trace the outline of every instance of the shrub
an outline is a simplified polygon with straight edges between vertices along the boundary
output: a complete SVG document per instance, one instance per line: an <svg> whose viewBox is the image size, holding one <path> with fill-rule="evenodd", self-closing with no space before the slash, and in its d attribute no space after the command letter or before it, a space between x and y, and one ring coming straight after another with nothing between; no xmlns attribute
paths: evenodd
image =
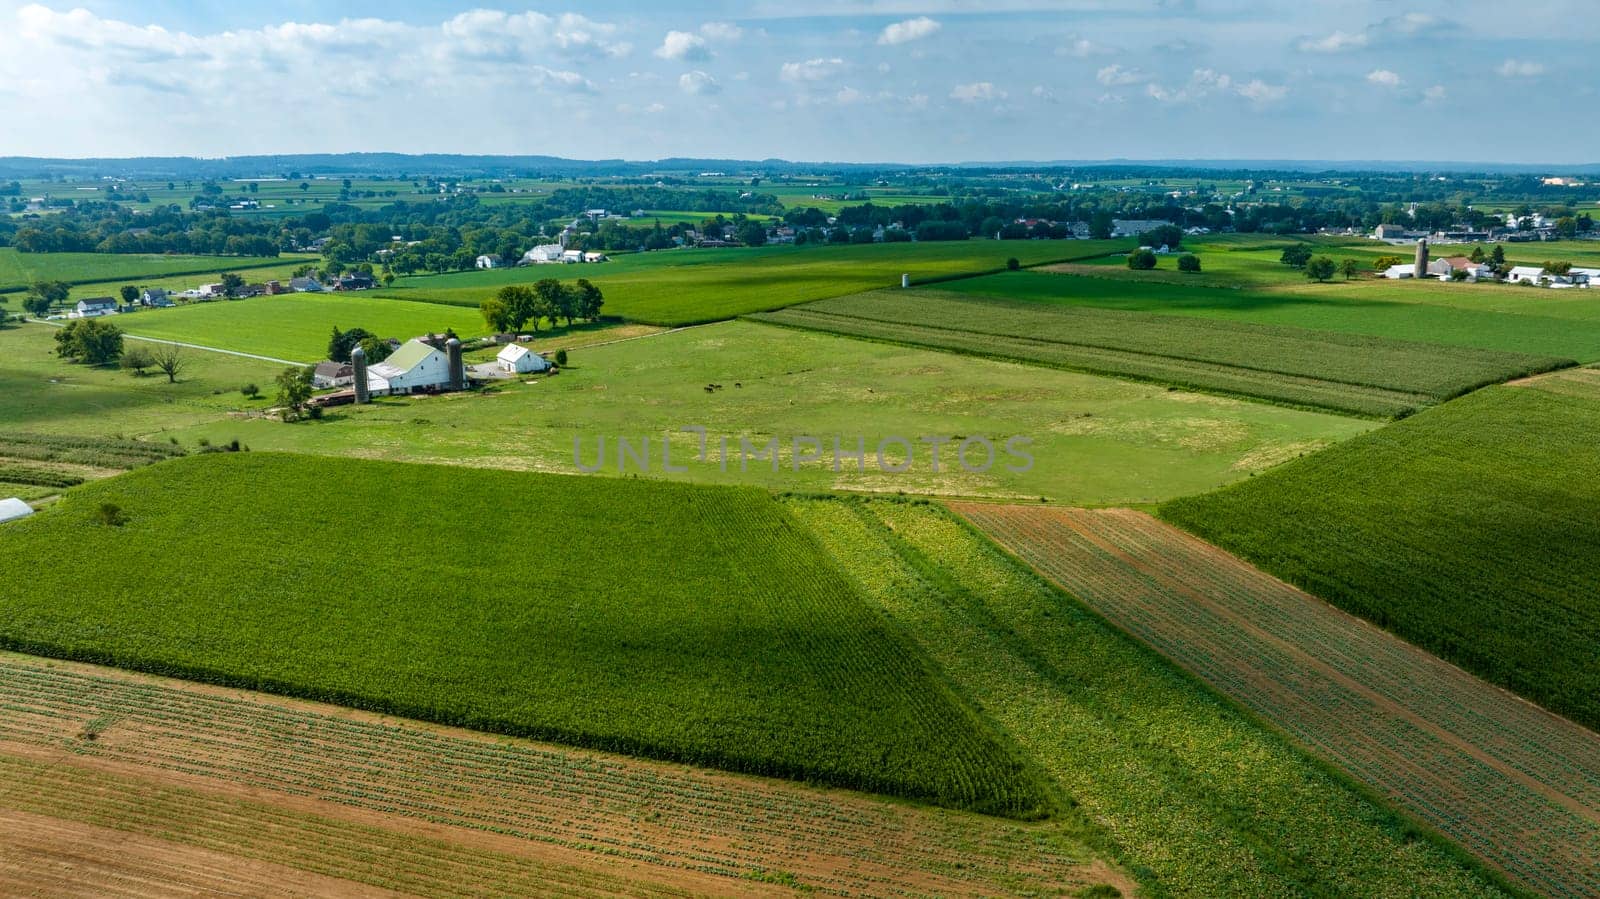
<svg viewBox="0 0 1600 899"><path fill-rule="evenodd" d="M260 393L259 387L253 383L248 383L240 387L240 393L244 396L250 399L254 399L258 397Z"/></svg>
<svg viewBox="0 0 1600 899"><path fill-rule="evenodd" d="M1139 249L1129 254L1127 262L1129 268L1135 270L1150 270L1156 268L1157 258L1154 252L1148 249Z"/></svg>
<svg viewBox="0 0 1600 899"><path fill-rule="evenodd" d="M1201 272L1201 261L1199 257L1192 254L1185 254L1177 259L1177 267L1180 272L1197 273Z"/></svg>
<svg viewBox="0 0 1600 899"><path fill-rule="evenodd" d="M568 363L568 354L566 349L559 349L555 354L555 361L558 366L565 367Z"/></svg>
<svg viewBox="0 0 1600 899"><path fill-rule="evenodd" d="M96 513L96 519L106 526L119 527L126 523L127 518L120 506L109 502L103 502L98 507Z"/></svg>
<svg viewBox="0 0 1600 899"><path fill-rule="evenodd" d="M1006 260L1006 267L1008 271L1016 271L1020 269L1021 265L1019 260L1015 257L1011 257Z"/></svg>
<svg viewBox="0 0 1600 899"><path fill-rule="evenodd" d="M134 347L124 353L120 361L122 368L133 373L137 376L143 376L148 368L155 367L156 361L150 351L142 347Z"/></svg>

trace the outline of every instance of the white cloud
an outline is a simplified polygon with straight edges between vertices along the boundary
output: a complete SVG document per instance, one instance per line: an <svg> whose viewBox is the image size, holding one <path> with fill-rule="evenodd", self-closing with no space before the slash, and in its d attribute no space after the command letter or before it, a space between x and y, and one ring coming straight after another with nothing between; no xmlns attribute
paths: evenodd
<svg viewBox="0 0 1600 899"><path fill-rule="evenodd" d="M1159 102L1176 104L1194 102L1215 94L1232 94L1249 100L1258 105L1264 105L1280 101L1288 95L1290 89L1285 85L1275 85L1256 79L1241 83L1228 74L1205 68L1193 70L1188 81L1180 88L1170 89L1156 82L1146 85L1146 95Z"/></svg>
<svg viewBox="0 0 1600 899"><path fill-rule="evenodd" d="M1037 85L1032 88L1030 92L1032 96L1045 102L1055 102L1056 98L1053 92L1043 85Z"/></svg>
<svg viewBox="0 0 1600 899"><path fill-rule="evenodd" d="M866 96L860 91L852 87L847 86L840 89L835 95L835 101L841 105L848 105L866 100Z"/></svg>
<svg viewBox="0 0 1600 899"><path fill-rule="evenodd" d="M682 74L679 78L679 88L687 94L698 95L713 94L719 92L721 87L714 77L703 71L695 70Z"/></svg>
<svg viewBox="0 0 1600 899"><path fill-rule="evenodd" d="M1093 41L1075 34L1068 36L1066 43L1056 48L1055 53L1059 56L1082 58L1109 55L1115 52L1114 48Z"/></svg>
<svg viewBox="0 0 1600 899"><path fill-rule="evenodd" d="M846 67L843 58L816 58L801 62L784 63L780 70L780 76L783 80L791 82L811 82L823 80L838 74Z"/></svg>
<svg viewBox="0 0 1600 899"><path fill-rule="evenodd" d="M1101 84L1107 86L1122 86L1145 82L1149 80L1148 75L1136 69L1126 69L1118 63L1100 68L1096 75L1096 80Z"/></svg>
<svg viewBox="0 0 1600 899"><path fill-rule="evenodd" d="M1545 73L1546 67L1542 64L1534 61L1511 59L1507 58L1496 70L1501 77L1512 78L1528 78L1540 76Z"/></svg>
<svg viewBox="0 0 1600 899"><path fill-rule="evenodd" d="M959 85L951 91L950 97L955 100L966 103L972 103L1002 100L1007 97L1007 93L997 88L991 82L977 82L968 84Z"/></svg>
<svg viewBox="0 0 1600 899"><path fill-rule="evenodd" d="M1440 102L1447 98L1447 89L1442 85L1434 85L1427 88L1423 91L1423 98L1425 102L1432 103Z"/></svg>
<svg viewBox="0 0 1600 899"><path fill-rule="evenodd" d="M1302 38L1296 42L1296 48L1303 52L1326 53L1337 53L1364 48L1369 44L1369 36L1365 33L1353 33L1337 30L1321 38Z"/></svg>
<svg viewBox="0 0 1600 899"><path fill-rule="evenodd" d="M1376 69L1365 75L1365 80L1369 83L1388 88L1398 88L1402 83L1402 78L1392 70L1382 69Z"/></svg>
<svg viewBox="0 0 1600 899"><path fill-rule="evenodd" d="M892 24L884 28L877 39L878 45L897 45L926 38L939 31L942 26L938 21L925 16L921 16Z"/></svg>
<svg viewBox="0 0 1600 899"><path fill-rule="evenodd" d="M667 33L661 46L653 52L659 58L671 60L702 60L709 59L711 54L706 40L695 33L673 30Z"/></svg>
<svg viewBox="0 0 1600 899"><path fill-rule="evenodd" d="M1235 90L1238 95L1259 104L1266 104L1280 101L1286 97L1290 89L1284 85L1275 85L1269 84L1259 79L1252 80L1236 87Z"/></svg>
<svg viewBox="0 0 1600 899"><path fill-rule="evenodd" d="M709 22L701 25L700 32L707 40L722 42L731 42L739 40L743 34L743 29L731 23L723 22Z"/></svg>

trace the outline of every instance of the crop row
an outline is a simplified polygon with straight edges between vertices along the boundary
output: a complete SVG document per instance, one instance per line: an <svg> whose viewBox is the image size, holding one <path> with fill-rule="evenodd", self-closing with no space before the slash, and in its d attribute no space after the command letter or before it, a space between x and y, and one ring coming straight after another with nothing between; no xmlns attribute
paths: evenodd
<svg viewBox="0 0 1600 899"><path fill-rule="evenodd" d="M84 482L83 477L47 467L18 464L6 464L0 461L0 482L47 487L64 488L75 486Z"/></svg>
<svg viewBox="0 0 1600 899"><path fill-rule="evenodd" d="M1589 733L1526 704L1510 700L1495 689L1234 560L1193 538L1138 513L965 506L960 511L1100 613L1468 848L1543 894L1587 897L1600 893L1600 752Z"/></svg>
<svg viewBox="0 0 1600 899"><path fill-rule="evenodd" d="M1590 728L1600 727L1600 668L1593 652L1600 638L1600 524L1600 459L1593 436L1600 431L1600 390L1568 383L1559 394L1534 387L1496 388L1462 399L1218 492L1168 503L1161 516L1253 562L1267 571Z"/></svg>
<svg viewBox="0 0 1600 899"><path fill-rule="evenodd" d="M112 468L131 468L184 455L185 450L175 445L106 437L71 436L12 432L0 434L0 458L6 458L48 462L58 462Z"/></svg>
<svg viewBox="0 0 1600 899"><path fill-rule="evenodd" d="M868 609L768 495L761 491L256 453L200 455L77 488L49 511L6 529L0 582L29 585L0 608L0 646L335 703L484 730L750 773L806 780L1024 817L1048 808L1039 784L1007 740L949 692L912 648ZM126 520L92 559L48 561L62 541L109 529L96 515L104 501L119 505ZM435 495L452 497L401 527L353 526L352 510L406 510ZM520 515L530 508L558 525L486 541L482 523Z"/></svg>
<svg viewBox="0 0 1600 899"><path fill-rule="evenodd" d="M1570 363L1558 359L1487 350L1406 342L1374 337L1168 315L1052 305L1025 301L926 291L881 291L817 302L757 318L775 323L1062 366L1371 415L1397 415L1489 383Z"/></svg>
<svg viewBox="0 0 1600 899"><path fill-rule="evenodd" d="M1125 864L1144 873L1148 891L1158 895L1496 895L1494 881L1431 841L1416 842L1403 824L1152 654L1017 564L937 506L883 501L795 500L792 506L873 600L935 658L955 684L1018 738Z"/></svg>
<svg viewBox="0 0 1600 899"><path fill-rule="evenodd" d="M936 815L901 805L555 748L468 735L211 691L182 688L109 673L98 675L0 655L0 741L49 747L71 740L79 754L137 765L144 769L286 793L678 869L712 869L734 877L759 868L795 872L807 885L842 893L878 892L872 886L911 879L946 884L945 890L990 891L1004 870L1045 883L1071 881L1086 852L1054 825L1024 825L973 816Z"/></svg>

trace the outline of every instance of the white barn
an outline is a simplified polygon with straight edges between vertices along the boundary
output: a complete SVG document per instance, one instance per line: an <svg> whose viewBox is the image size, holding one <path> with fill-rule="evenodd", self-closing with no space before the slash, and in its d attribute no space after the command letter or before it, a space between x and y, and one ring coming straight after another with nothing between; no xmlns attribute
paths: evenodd
<svg viewBox="0 0 1600 899"><path fill-rule="evenodd" d="M522 258L522 264L541 264L558 263L562 261L563 247L559 244L544 244L536 246L525 253Z"/></svg>
<svg viewBox="0 0 1600 899"><path fill-rule="evenodd" d="M426 389L447 387L450 381L448 357L445 353L423 342L415 339L408 341L382 362L368 366L369 390L376 394L403 394Z"/></svg>
<svg viewBox="0 0 1600 899"><path fill-rule="evenodd" d="M1415 277L1415 264L1404 264L1392 265L1384 271L1383 277L1389 279L1406 279Z"/></svg>
<svg viewBox="0 0 1600 899"><path fill-rule="evenodd" d="M482 270L493 269L500 266L500 261L498 257L485 254L476 257L475 264L476 268Z"/></svg>
<svg viewBox="0 0 1600 899"><path fill-rule="evenodd" d="M497 360L503 371L515 373L534 373L547 371L553 367L548 360L520 345L512 344L503 348L497 355Z"/></svg>
<svg viewBox="0 0 1600 899"><path fill-rule="evenodd" d="M0 523L22 518L33 514L33 508L17 497L0 499Z"/></svg>

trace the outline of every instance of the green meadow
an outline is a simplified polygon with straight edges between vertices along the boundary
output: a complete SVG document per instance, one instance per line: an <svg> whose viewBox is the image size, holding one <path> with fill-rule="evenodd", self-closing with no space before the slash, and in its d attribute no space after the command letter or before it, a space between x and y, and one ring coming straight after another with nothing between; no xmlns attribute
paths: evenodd
<svg viewBox="0 0 1600 899"><path fill-rule="evenodd" d="M280 265L285 261L279 258L89 253L23 253L12 247L0 247L0 291L21 289L38 280L62 280L77 284L96 282L124 281L144 283L139 279L159 278L164 276L246 270Z"/></svg>
<svg viewBox="0 0 1600 899"><path fill-rule="evenodd" d="M733 321L571 352L570 365L557 375L475 394L385 398L368 406L331 408L322 421L287 424L263 420L219 420L173 432L186 446L237 439L256 448L575 473L574 442L586 466L595 465L600 439L606 440L605 474L617 476L621 437L636 451L647 438L651 444L651 472L630 459L621 474L729 484L753 484L781 490L843 490L1000 497L1086 504L1144 504L1209 489L1372 428L1367 421L1058 370ZM958 465L959 440L982 435L995 444L996 460L987 473L968 472ZM893 436L913 442L914 466L905 472L885 472L875 458L879 442ZM1004 452L1004 440L1026 436L1035 461L1030 471L1007 470L1023 463ZM778 439L778 462L750 459L741 465L741 437L758 450ZM817 437L824 455L796 466L796 436ZM832 440L838 436L845 451L865 445L865 467L844 457L833 471ZM932 446L919 437L957 437L943 448L939 472L932 470ZM671 463L687 471L668 474L661 461L662 442L671 437ZM904 462L904 448L890 444L884 454L891 468ZM679 429L698 426L709 432L704 462L697 434ZM974 467L987 458L981 443L968 447ZM729 438L728 464L723 466L719 438Z"/></svg>
<svg viewBox="0 0 1600 899"><path fill-rule="evenodd" d="M463 338L487 332L483 318L475 309L381 298L370 292L348 293L302 293L196 303L165 309L147 309L114 318L116 324L130 334L254 354L297 362L314 362L325 358L331 329L360 327L384 337L409 338L453 328Z"/></svg>
<svg viewBox="0 0 1600 899"><path fill-rule="evenodd" d="M608 263L562 266L533 266L404 278L381 295L474 307L504 285L529 283L543 278L590 279L605 292L605 313L649 324L678 325L708 322L828 297L899 284L902 273L919 282L1005 269L1007 259L1015 257L1024 265L1091 257L1127 248L1128 241L973 241L834 246L779 246L755 248L691 249L620 255Z"/></svg>

